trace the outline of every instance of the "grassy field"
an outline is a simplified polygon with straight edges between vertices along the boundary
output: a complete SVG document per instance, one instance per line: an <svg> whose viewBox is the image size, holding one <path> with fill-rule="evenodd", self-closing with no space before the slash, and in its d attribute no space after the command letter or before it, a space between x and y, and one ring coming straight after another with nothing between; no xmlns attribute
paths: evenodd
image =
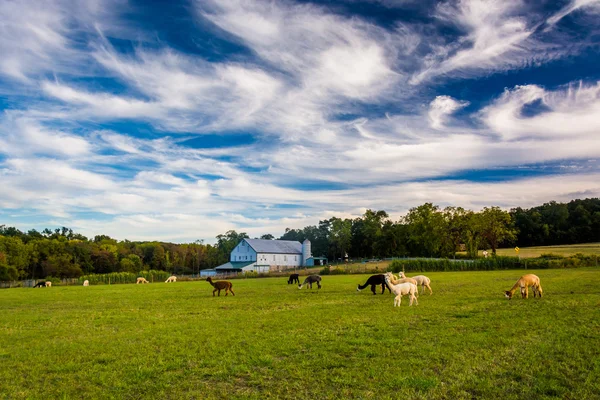
<svg viewBox="0 0 600 400"><path fill-rule="evenodd" d="M324 276L322 290L299 290L281 278L233 280L236 297L213 297L208 282L180 282L173 284L127 285L7 289L0 291L0 398L19 399L96 399L194 399L337 398L384 399L413 398L560 398L584 399L600 398L600 269L527 271L540 275L545 298L505 300L501 291L509 289L524 271L431 273L433 295L420 295L418 306L409 307L406 298L400 308L394 308L391 294L373 296L368 289L357 294L355 284L365 282L367 275Z"/></svg>
<svg viewBox="0 0 600 400"><path fill-rule="evenodd" d="M600 243L586 243L588 244L565 245L530 247L520 247L518 255L523 258L531 258L538 257L543 254L552 254L564 256L570 256L579 253L586 255L596 255L600 258ZM517 254L513 248L497 249L497 254L501 256L516 256ZM482 256L483 251L479 251L479 255ZM487 251L491 254L491 249Z"/></svg>

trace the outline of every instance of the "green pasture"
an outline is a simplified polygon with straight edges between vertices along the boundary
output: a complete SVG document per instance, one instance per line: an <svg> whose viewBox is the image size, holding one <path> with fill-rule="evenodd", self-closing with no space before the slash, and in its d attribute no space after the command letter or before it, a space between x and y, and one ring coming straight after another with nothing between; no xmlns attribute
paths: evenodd
<svg viewBox="0 0 600 400"><path fill-rule="evenodd" d="M543 398L600 399L600 269L586 269L526 271L540 276L545 297L539 298L505 300L501 291L509 289L524 271L431 273L433 295L420 295L418 306L409 307L407 298L398 309L393 307L393 295L372 295L368 288L357 294L356 285L365 281L368 275L323 276L323 289L301 290L286 284L286 278L242 279L232 281L236 296L212 297L212 287L205 281L166 283L55 287L39 289L25 288L0 290L0 399L237 399L298 398L306 399L493 398L504 399Z"/></svg>

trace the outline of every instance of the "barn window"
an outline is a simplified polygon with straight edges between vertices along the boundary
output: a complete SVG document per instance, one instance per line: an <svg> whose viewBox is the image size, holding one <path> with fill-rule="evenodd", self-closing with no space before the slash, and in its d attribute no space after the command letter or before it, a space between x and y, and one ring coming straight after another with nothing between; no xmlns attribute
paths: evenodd
<svg viewBox="0 0 600 400"><path fill-rule="evenodd" d="M273 255L273 261L275 261L276 257L277 256Z"/></svg>
<svg viewBox="0 0 600 400"><path fill-rule="evenodd" d="M297 256L294 256L294 261L297 261Z"/></svg>
<svg viewBox="0 0 600 400"><path fill-rule="evenodd" d="M284 261L287 261L287 256L284 256Z"/></svg>

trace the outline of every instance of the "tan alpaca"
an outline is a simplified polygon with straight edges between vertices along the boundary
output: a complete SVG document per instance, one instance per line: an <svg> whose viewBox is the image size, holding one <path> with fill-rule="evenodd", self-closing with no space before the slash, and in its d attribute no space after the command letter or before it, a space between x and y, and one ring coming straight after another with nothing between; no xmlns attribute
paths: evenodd
<svg viewBox="0 0 600 400"><path fill-rule="evenodd" d="M85 280L83 283L83 286L87 287L88 285L89 287L89 280Z"/></svg>
<svg viewBox="0 0 600 400"><path fill-rule="evenodd" d="M510 290L504 292L506 298L511 299L514 294L519 288L523 299L528 298L528 287L531 286L535 298L537 293L541 299L543 293L539 277L533 274L526 274L520 278Z"/></svg>
<svg viewBox="0 0 600 400"><path fill-rule="evenodd" d="M177 279L176 276L171 276L164 282L167 283L172 282L176 282Z"/></svg>
<svg viewBox="0 0 600 400"><path fill-rule="evenodd" d="M431 280L427 277L423 275L420 275L411 277L413 279L417 282L417 286L421 286L423 290L422 289L423 294L426 286L429 290L430 291L430 295L432 294L432 290L430 286ZM404 272L400 272L400 276L403 278L406 278Z"/></svg>
<svg viewBox="0 0 600 400"><path fill-rule="evenodd" d="M50 281L46 281L45 284L46 287L50 287L52 286L52 282Z"/></svg>
<svg viewBox="0 0 600 400"><path fill-rule="evenodd" d="M136 284L143 283L141 284L145 284L149 283L146 279L142 277L138 277L136 283Z"/></svg>
<svg viewBox="0 0 600 400"><path fill-rule="evenodd" d="M207 277L206 281L207 281L215 288L213 291L213 297L215 296L215 292L219 291L218 292L219 297L220 296L220 292L221 290L225 290L225 295L227 296L230 291L234 297L235 295L232 289L232 283L228 281L221 281L213 282L211 278Z"/></svg>
<svg viewBox="0 0 600 400"><path fill-rule="evenodd" d="M398 279L390 272L386 273L386 274L389 278L391 284L396 285L403 283L410 283L416 285L414 286L418 286L418 282L414 279L412 278L402 277Z"/></svg>

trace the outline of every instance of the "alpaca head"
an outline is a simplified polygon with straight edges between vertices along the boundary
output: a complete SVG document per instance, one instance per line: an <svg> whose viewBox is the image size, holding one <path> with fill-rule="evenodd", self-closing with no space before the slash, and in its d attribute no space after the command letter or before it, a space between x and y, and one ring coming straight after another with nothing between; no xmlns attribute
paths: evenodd
<svg viewBox="0 0 600 400"><path fill-rule="evenodd" d="M504 294L506 298L510 300L512 297L512 293L509 291L504 291Z"/></svg>
<svg viewBox="0 0 600 400"><path fill-rule="evenodd" d="M206 281L211 282L212 282L212 281L211 277L207 277L206 280Z"/></svg>

